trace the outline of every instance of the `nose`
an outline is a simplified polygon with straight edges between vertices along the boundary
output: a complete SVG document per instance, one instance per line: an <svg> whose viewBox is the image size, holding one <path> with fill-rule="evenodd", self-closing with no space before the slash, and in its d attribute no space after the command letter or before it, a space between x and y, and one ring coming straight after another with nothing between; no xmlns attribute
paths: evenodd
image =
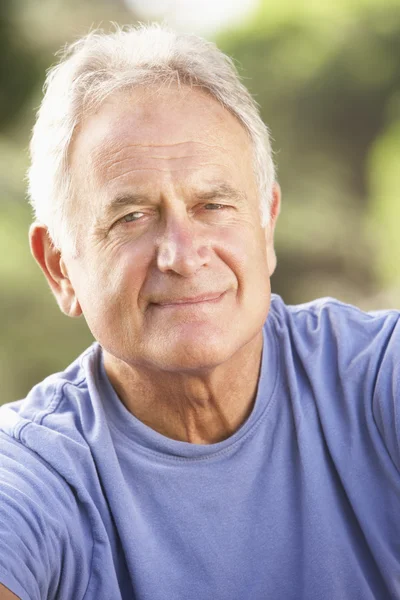
<svg viewBox="0 0 400 600"><path fill-rule="evenodd" d="M205 241L196 231L196 224L191 222L189 216L185 215L170 221L166 224L165 229L157 244L157 263L158 269L162 272L174 272L184 277L189 277L193 275L202 267L208 265L210 258L210 251Z"/></svg>

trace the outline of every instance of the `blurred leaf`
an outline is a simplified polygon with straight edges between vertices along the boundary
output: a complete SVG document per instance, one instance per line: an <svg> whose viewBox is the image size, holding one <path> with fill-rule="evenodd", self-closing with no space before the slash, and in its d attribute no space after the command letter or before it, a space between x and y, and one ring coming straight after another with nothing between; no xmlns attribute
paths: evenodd
<svg viewBox="0 0 400 600"><path fill-rule="evenodd" d="M400 215L400 117L398 121L392 122L376 141L373 146L370 157L370 176L369 176L371 195L368 225L372 235L376 236L376 253L373 258L377 269L378 276L382 283L400 286L400 237L399 233Z"/></svg>

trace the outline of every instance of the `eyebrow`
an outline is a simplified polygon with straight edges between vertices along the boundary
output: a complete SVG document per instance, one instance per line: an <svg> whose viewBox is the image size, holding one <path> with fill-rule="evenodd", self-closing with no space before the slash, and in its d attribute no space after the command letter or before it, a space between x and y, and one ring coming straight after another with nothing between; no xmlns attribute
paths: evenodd
<svg viewBox="0 0 400 600"><path fill-rule="evenodd" d="M211 184L209 189L202 191L203 190L198 190L193 193L194 197L201 200L222 199L228 199L239 204L241 204L247 200L246 194L242 191L235 188L229 184L224 182L220 182L215 184Z"/></svg>
<svg viewBox="0 0 400 600"><path fill-rule="evenodd" d="M112 215L120 209L125 207L134 205L137 206L150 203L151 201L149 197L144 194L126 193L122 193L113 198L111 202L106 206L105 211L105 215L108 216Z"/></svg>
<svg viewBox="0 0 400 600"><path fill-rule="evenodd" d="M247 195L242 191L238 190L229 184L224 182L219 182L211 185L206 189L197 189L192 190L191 197L197 200L206 201L216 199L228 199L233 202L238 204L242 204L247 201ZM104 215L106 219L111 217L121 209L128 207L154 204L154 199L145 194L137 193L122 193L115 196L105 208Z"/></svg>

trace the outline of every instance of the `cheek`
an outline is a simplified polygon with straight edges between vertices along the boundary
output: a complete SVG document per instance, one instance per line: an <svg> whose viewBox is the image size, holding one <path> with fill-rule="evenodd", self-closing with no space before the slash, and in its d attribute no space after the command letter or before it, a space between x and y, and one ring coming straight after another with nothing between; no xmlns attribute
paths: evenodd
<svg viewBox="0 0 400 600"><path fill-rule="evenodd" d="M122 308L126 305L130 309L138 303L140 294L149 271L153 254L152 247L144 241L142 242L135 240L124 244L105 256L98 263L98 275L96 278L95 287L102 286L100 292L102 297L102 301L114 306L118 306Z"/></svg>
<svg viewBox="0 0 400 600"><path fill-rule="evenodd" d="M254 227L242 231L223 231L219 237L219 243L215 250L220 257L236 275L240 287L247 287L248 284L255 285L256 282L268 281L268 268L265 238L262 229L261 233Z"/></svg>
<svg viewBox="0 0 400 600"><path fill-rule="evenodd" d="M248 315L244 320L248 326L252 323L256 330L263 324L268 314L271 292L264 236L259 236L253 228L253 236L235 236L231 243L229 255L226 256L226 263L230 266L236 277L238 287L236 296L239 310L244 311L243 315Z"/></svg>
<svg viewBox="0 0 400 600"><path fill-rule="evenodd" d="M75 291L84 314L87 320L92 320L108 319L118 306L125 302L124 291L129 281L133 282L136 280L133 267L134 263L127 260L122 260L121 256L103 254L87 257L84 264L79 269L75 269L73 274L74 278L73 283ZM131 288L125 292L132 294Z"/></svg>

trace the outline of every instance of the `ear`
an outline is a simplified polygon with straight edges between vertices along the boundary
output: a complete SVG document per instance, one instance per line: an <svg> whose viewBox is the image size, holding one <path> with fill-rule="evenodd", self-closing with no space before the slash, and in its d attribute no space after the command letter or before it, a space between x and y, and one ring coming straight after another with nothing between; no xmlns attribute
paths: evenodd
<svg viewBox="0 0 400 600"><path fill-rule="evenodd" d="M79 317L82 312L73 287L68 275L67 269L64 260L60 251L56 249L49 235L47 227L39 223L33 223L30 228L29 232L29 236L31 252L33 256L43 272L62 312L68 316L73 317Z"/></svg>
<svg viewBox="0 0 400 600"><path fill-rule="evenodd" d="M271 277L276 267L277 261L274 246L274 235L276 223L280 212L281 202L281 189L278 183L274 182L272 190L272 199L269 222L265 228L266 247L269 276Z"/></svg>

